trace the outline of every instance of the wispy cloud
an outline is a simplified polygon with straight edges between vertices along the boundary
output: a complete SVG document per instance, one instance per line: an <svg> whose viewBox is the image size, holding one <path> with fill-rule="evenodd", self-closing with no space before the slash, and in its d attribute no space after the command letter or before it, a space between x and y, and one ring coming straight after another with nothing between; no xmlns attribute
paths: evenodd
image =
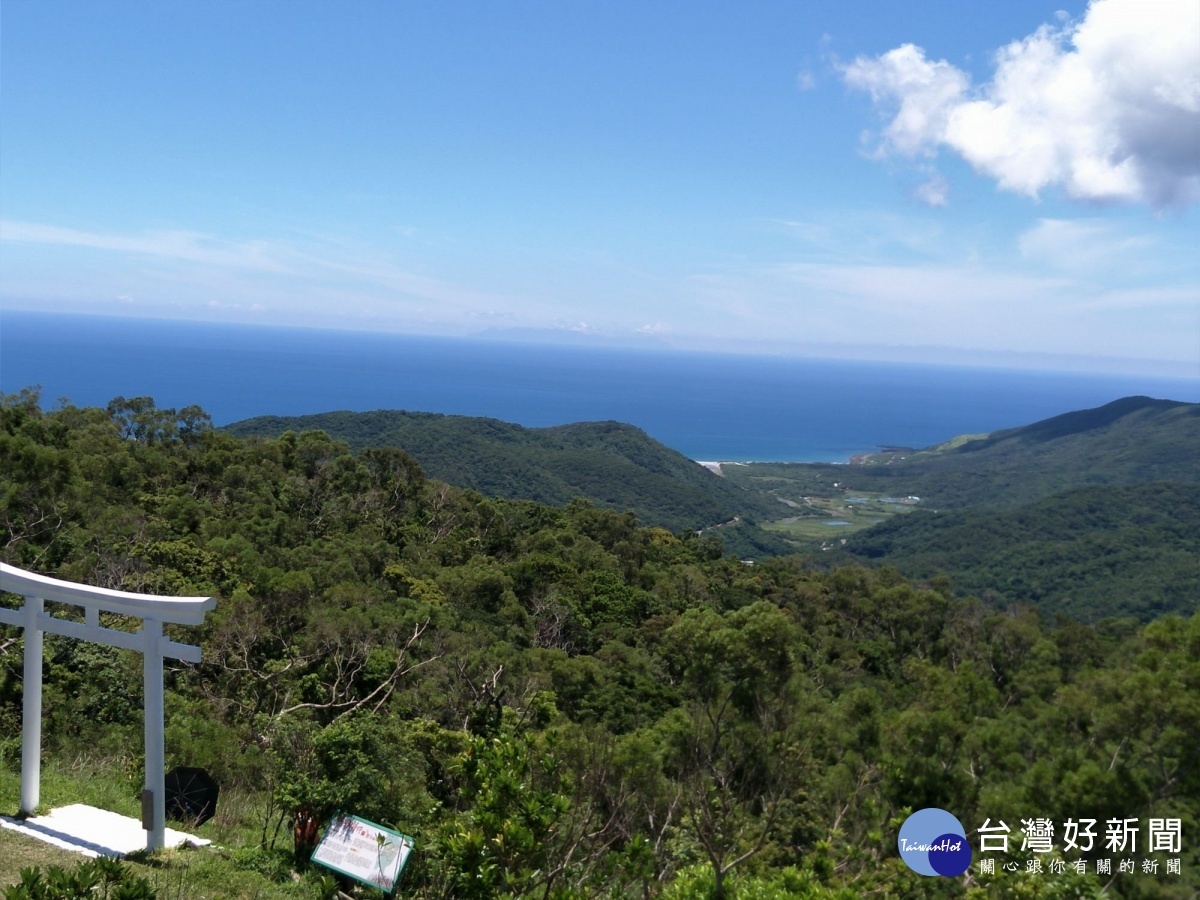
<svg viewBox="0 0 1200 900"><path fill-rule="evenodd" d="M914 195L920 202L933 207L945 207L948 203L949 184L946 179L938 173L933 173L930 177L915 188Z"/></svg>
<svg viewBox="0 0 1200 900"><path fill-rule="evenodd" d="M778 341L905 346L972 347L991 352L1040 352L1200 362L1195 342L1200 316L1195 310L1194 292L1178 286L1122 290L1099 288L1068 272L1044 274L1015 271L997 263L878 265L805 262L697 277L697 293L710 318L723 320L728 336L743 339L770 332Z"/></svg>
<svg viewBox="0 0 1200 900"><path fill-rule="evenodd" d="M815 219L772 220L772 227L795 240L799 248L821 258L876 262L884 261L893 256L928 258L945 258L963 252L960 242L947 235L941 222L928 216L902 215L875 210L844 210Z"/></svg>
<svg viewBox="0 0 1200 900"><path fill-rule="evenodd" d="M446 305L465 305L474 309L496 303L500 298L496 293L473 290L439 278L414 273L383 258L335 259L309 254L304 257L306 264L313 268L348 277L351 283L358 282L372 284L387 290L419 297Z"/></svg>
<svg viewBox="0 0 1200 900"><path fill-rule="evenodd" d="M1093 274L1117 268L1127 269L1137 264L1137 258L1156 242L1149 235L1132 235L1124 233L1113 222L1097 219L1069 220L1045 218L1019 236L1018 245L1022 257L1029 261L1046 265L1052 268Z"/></svg>
<svg viewBox="0 0 1200 900"><path fill-rule="evenodd" d="M193 232L176 230L150 232L134 235L93 232L38 223L6 220L0 222L0 241L18 243L51 245L84 248L283 274L293 271L290 258L294 255L285 247L265 241L228 241Z"/></svg>
<svg viewBox="0 0 1200 900"><path fill-rule="evenodd" d="M446 320L463 319L505 303L505 298L433 276L411 272L381 252L348 246L343 242L310 238L300 245L278 240L232 240L183 229L127 234L92 231L41 223L7 220L0 223L0 242L12 245L29 245L98 251L110 259L109 274L113 281L112 295L124 297L151 296L164 305L191 305L217 313L260 315L270 310L299 312L317 309L327 303L327 317L362 315L368 318L409 315L425 320L439 316ZM143 289L131 290L131 284L140 284ZM434 316L423 304L438 310Z"/></svg>
<svg viewBox="0 0 1200 900"><path fill-rule="evenodd" d="M1192 271L1183 267L1163 276L1159 260L1179 253L1167 238L1152 240L1123 225L1098 219L1043 219L989 252L974 245L975 237L947 229L933 213L887 214L864 210L762 223L778 240L778 262L726 262L679 276L601 264L571 269L569 282L557 271L498 287L499 277L490 273L487 288L413 269L386 250L308 235L301 241L223 239L189 230L122 235L22 222L3 222L0 235L7 248L38 245L57 249L52 267L36 254L7 253L0 294L64 311L151 315L442 333L470 333L488 327L551 329L589 335L655 337L681 347L769 340L783 346L969 347L998 352L1070 353L1187 361L1197 359L1196 334L1200 333Z"/></svg>

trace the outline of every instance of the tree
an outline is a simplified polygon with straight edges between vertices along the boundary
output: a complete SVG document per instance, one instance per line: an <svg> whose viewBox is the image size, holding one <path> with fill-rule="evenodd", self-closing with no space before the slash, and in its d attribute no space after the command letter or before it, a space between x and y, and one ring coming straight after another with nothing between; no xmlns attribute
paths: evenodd
<svg viewBox="0 0 1200 900"><path fill-rule="evenodd" d="M681 787L683 822L703 851L713 871L713 898L721 900L726 897L726 879L730 871L762 851L771 839L781 803L800 785L806 753L795 731L791 693L796 626L789 615L769 602L761 601L722 616L711 610L688 610L666 634L662 651L677 673L687 701L661 724L671 751L668 763Z"/></svg>

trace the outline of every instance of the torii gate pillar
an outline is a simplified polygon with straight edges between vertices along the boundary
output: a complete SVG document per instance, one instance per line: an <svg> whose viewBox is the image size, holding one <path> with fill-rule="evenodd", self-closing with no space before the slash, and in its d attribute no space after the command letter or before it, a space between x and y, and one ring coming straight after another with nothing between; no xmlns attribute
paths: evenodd
<svg viewBox="0 0 1200 900"><path fill-rule="evenodd" d="M26 598L23 611L26 622L25 627L21 797L20 807L22 815L32 815L40 800L40 774L42 695L43 633L38 624L38 618L44 611L44 601L39 598Z"/></svg>
<svg viewBox="0 0 1200 900"><path fill-rule="evenodd" d="M165 842L164 707L163 658L170 657L193 663L201 662L200 648L171 641L163 635L163 623L199 625L217 601L210 597L169 598L92 587L51 578L0 563L0 591L22 595L26 601L19 611L0 607L0 622L25 629L23 703L21 813L32 816L40 801L40 780L43 638L45 631L142 652L144 660L145 785L142 797L142 824L147 833L147 850L161 849ZM100 626L100 612L143 619L139 632L129 632ZM84 622L54 617L45 612L46 601L82 608Z"/></svg>

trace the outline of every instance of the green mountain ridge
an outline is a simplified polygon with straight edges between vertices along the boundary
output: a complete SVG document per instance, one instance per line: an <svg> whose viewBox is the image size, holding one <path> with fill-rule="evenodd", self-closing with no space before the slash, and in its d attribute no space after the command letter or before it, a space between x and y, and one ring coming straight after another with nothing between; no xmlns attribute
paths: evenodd
<svg viewBox="0 0 1200 900"><path fill-rule="evenodd" d="M1127 416L1137 414L1154 415L1158 413L1174 414L1185 408L1185 415L1200 415L1200 410L1193 404L1186 404L1176 401L1155 399L1144 396L1132 396L1113 401L1100 407L1069 412L1024 426L997 431L990 434L982 441L972 442L957 448L963 452L975 451L1008 440L1016 440L1026 442L1041 442L1083 433L1101 430L1112 426Z"/></svg>
<svg viewBox="0 0 1200 900"><path fill-rule="evenodd" d="M1018 506L1040 500L1065 490L1093 485L1125 485L1161 481L1200 482L1200 404L1130 396L1091 410L1076 411L1020 427L995 432L983 437L912 453L877 454L866 458L860 465L827 468L853 489L920 496L924 505L941 509L952 508Z"/></svg>
<svg viewBox="0 0 1200 900"><path fill-rule="evenodd" d="M755 495L750 495L632 425L612 421L579 423L532 429L494 419L381 409L373 412L334 412L296 417L259 417L231 424L223 429L237 436L277 437L287 431L321 430L355 450L385 446L399 448L416 459L431 477L493 497L562 505L580 496L610 508L634 511L642 523L676 530L709 528L741 517L775 515L777 503Z"/></svg>
<svg viewBox="0 0 1200 900"><path fill-rule="evenodd" d="M226 427L236 436L274 438L286 432L321 431L357 450L393 446L416 458L430 477L492 497L563 506L580 496L601 507L634 512L640 522L678 532L699 530L720 540L727 551L752 560L798 552L817 554L828 564L851 561L890 566L920 580L947 574L959 593L1034 604L1047 614L1066 613L1084 621L1108 615L1131 615L1145 622L1167 611L1190 613L1200 592L1199 544L1192 534L1190 504L1200 477L1200 404L1145 397L1125 397L1093 409L1079 410L981 436L964 435L928 449L874 454L855 464L757 464L726 466L721 478L633 426L611 421L529 428L493 419L401 411L335 412L291 418L263 416ZM821 523L846 519L860 524L848 529L830 529ZM920 497L920 501L888 506L887 498ZM856 495L876 499L867 505L845 502Z"/></svg>

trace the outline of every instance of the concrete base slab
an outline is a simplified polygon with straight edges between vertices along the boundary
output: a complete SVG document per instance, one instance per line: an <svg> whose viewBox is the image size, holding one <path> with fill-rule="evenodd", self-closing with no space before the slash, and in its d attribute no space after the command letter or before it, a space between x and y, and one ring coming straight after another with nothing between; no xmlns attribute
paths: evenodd
<svg viewBox="0 0 1200 900"><path fill-rule="evenodd" d="M55 809L47 815L22 820L0 817L0 826L64 849L77 852L89 857L105 856L120 857L146 848L147 834L137 819L82 804L77 804ZM165 847L176 847L186 844L197 846L209 845L211 841L167 828L165 832Z"/></svg>

